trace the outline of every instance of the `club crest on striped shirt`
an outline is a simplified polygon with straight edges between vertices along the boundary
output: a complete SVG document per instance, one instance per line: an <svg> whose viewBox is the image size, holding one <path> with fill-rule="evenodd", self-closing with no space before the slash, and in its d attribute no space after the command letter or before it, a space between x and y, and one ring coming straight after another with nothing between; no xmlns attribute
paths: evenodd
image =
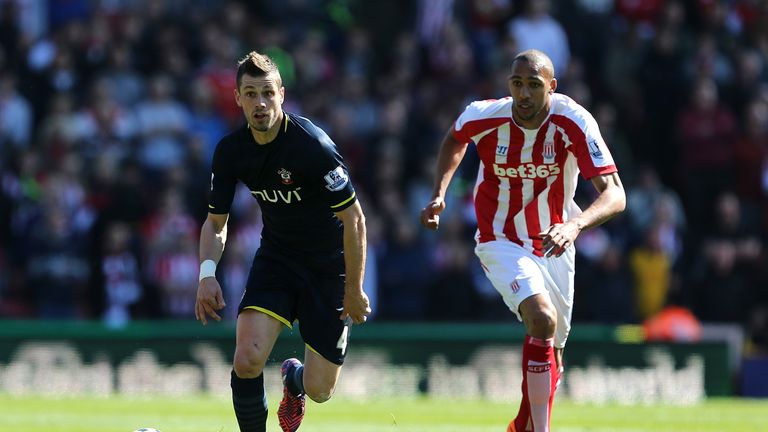
<svg viewBox="0 0 768 432"><path fill-rule="evenodd" d="M544 141L542 155L544 159L544 163L554 163L555 155L555 146L554 141L550 140Z"/></svg>
<svg viewBox="0 0 768 432"><path fill-rule="evenodd" d="M293 181L291 178L291 172L285 169L286 168L282 168L276 172L280 175L282 183L288 185L293 183Z"/></svg>

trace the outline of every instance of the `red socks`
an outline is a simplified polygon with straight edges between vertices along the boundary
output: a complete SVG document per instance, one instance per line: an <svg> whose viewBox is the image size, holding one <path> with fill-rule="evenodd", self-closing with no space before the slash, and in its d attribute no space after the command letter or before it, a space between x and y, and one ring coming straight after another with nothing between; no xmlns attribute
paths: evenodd
<svg viewBox="0 0 768 432"><path fill-rule="evenodd" d="M553 401L559 375L554 354L553 339L540 339L526 336L523 348L522 363L523 376L522 389L523 396L518 414L513 422L514 432L549 432L549 425Z"/></svg>

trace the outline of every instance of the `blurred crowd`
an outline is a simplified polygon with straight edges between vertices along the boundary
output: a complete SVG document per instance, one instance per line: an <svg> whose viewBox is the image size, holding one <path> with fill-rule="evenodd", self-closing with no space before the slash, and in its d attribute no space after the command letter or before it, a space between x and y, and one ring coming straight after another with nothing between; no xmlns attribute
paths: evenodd
<svg viewBox="0 0 768 432"><path fill-rule="evenodd" d="M575 322L640 323L672 304L690 309L700 321L739 323L749 332L753 349L768 349L768 269L765 249L768 217L768 3L758 0L417 0L258 0L250 1L156 0L0 0L0 318L100 319L117 326L133 319L192 318L198 271L197 240L206 209L211 157L218 139L244 121L233 99L236 61L251 49L267 53L279 64L286 89L285 110L311 118L328 132L345 156L368 220L369 247L365 287L372 299L377 320L513 320L474 257L472 191L479 161L471 146L450 189L447 210L438 233L420 229L417 215L431 194L436 152L441 138L469 101L506 96L510 59L522 49L537 48L552 56L559 88L593 113L617 162L629 197L626 213L603 226L583 233L578 240ZM228 302L227 317L233 318L261 229L260 209L247 191L240 190L231 213L229 243L218 271ZM595 197L591 183L582 179L577 198L583 208Z"/></svg>

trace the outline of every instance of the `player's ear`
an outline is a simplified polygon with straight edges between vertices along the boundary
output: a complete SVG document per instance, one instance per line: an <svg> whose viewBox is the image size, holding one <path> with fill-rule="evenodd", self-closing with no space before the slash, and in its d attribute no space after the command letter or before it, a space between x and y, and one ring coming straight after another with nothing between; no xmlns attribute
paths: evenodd
<svg viewBox="0 0 768 432"><path fill-rule="evenodd" d="M280 87L279 92L281 96L281 105L285 98L285 87Z"/></svg>
<svg viewBox="0 0 768 432"><path fill-rule="evenodd" d="M557 87L557 80L554 78L553 77L550 83L550 88L549 93L551 94L555 92Z"/></svg>
<svg viewBox="0 0 768 432"><path fill-rule="evenodd" d="M240 99L240 95L238 89L234 89L234 95L235 101L238 107L242 107L242 105Z"/></svg>

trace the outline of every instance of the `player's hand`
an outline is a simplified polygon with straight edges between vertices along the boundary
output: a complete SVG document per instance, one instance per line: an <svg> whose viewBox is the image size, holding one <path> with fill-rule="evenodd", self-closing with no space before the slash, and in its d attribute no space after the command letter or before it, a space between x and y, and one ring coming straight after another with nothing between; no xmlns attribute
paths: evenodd
<svg viewBox="0 0 768 432"><path fill-rule="evenodd" d="M345 292L343 303L343 309L339 319L343 320L350 318L354 324L362 324L367 320L367 316L372 312L367 294L363 291L359 290L350 295L349 291Z"/></svg>
<svg viewBox="0 0 768 432"><path fill-rule="evenodd" d="M569 246L573 244L581 231L577 223L570 221L553 225L547 230L538 234L543 239L543 250L546 257L556 256L557 257L561 256Z"/></svg>
<svg viewBox="0 0 768 432"><path fill-rule="evenodd" d="M207 325L207 319L209 316L217 321L221 321L221 317L215 312L220 310L226 306L223 297L220 285L215 277L208 277L203 279L199 283L195 306L195 315L197 320L202 322L203 325Z"/></svg>
<svg viewBox="0 0 768 432"><path fill-rule="evenodd" d="M444 200L441 198L435 198L427 204L427 206L421 211L420 220L422 225L427 228L433 230L437 230L439 226L439 216L446 206Z"/></svg>

